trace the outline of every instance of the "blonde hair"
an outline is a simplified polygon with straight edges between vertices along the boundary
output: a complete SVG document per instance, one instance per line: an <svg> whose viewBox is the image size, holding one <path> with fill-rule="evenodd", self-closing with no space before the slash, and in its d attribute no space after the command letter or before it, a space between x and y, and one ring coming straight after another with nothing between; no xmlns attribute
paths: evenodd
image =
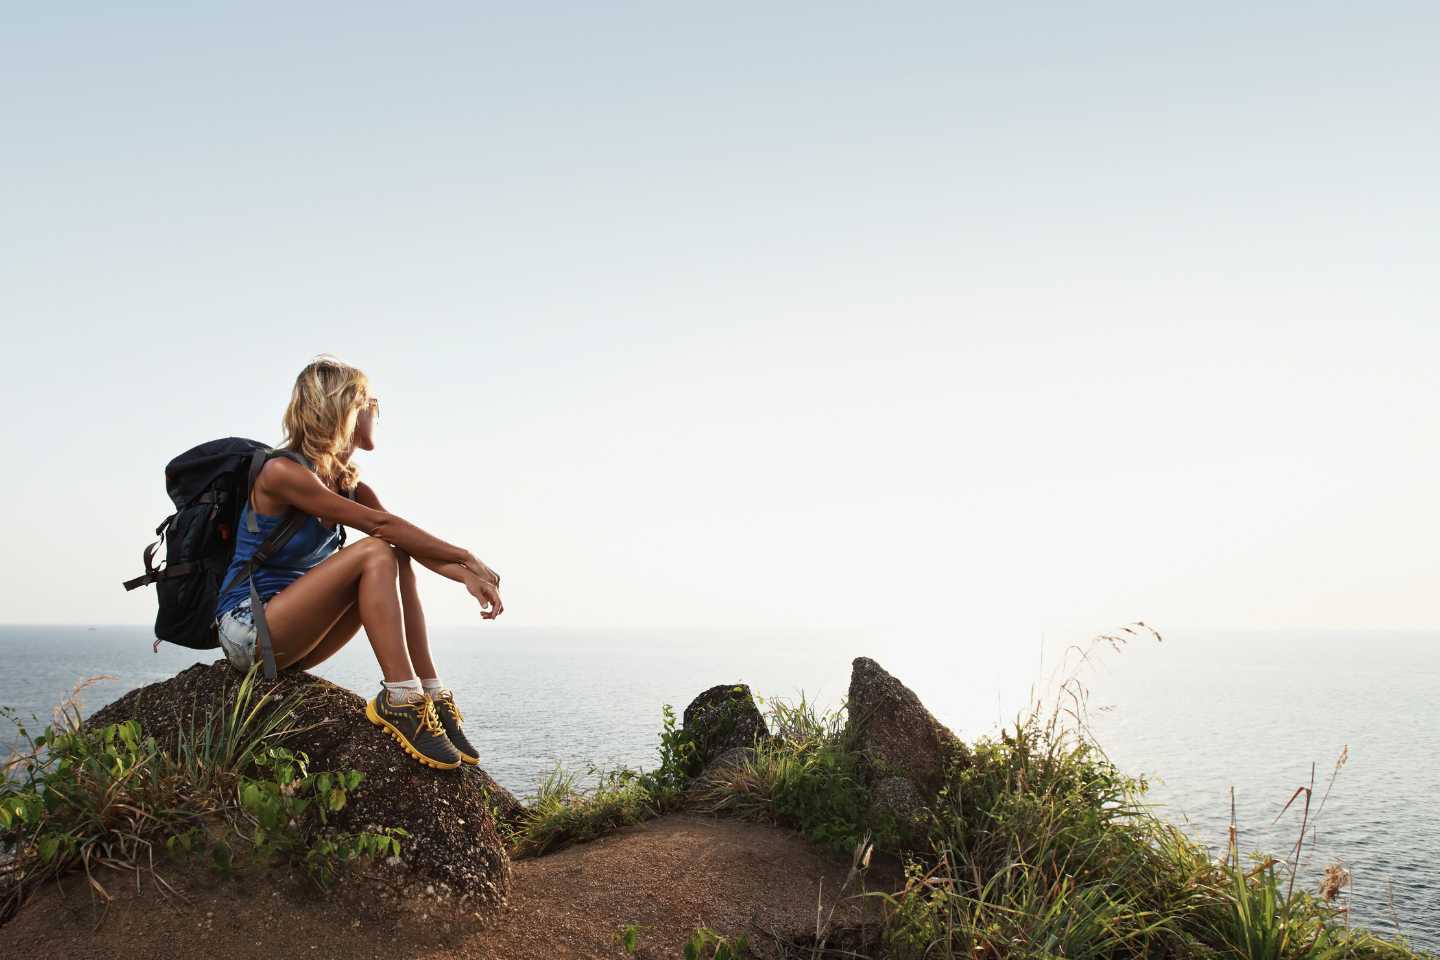
<svg viewBox="0 0 1440 960"><path fill-rule="evenodd" d="M361 370L329 355L321 355L310 362L298 375L282 423L285 434L283 446L307 457L322 480L334 481L341 490L351 490L358 482L358 468L351 462L340 463L340 455L352 446L357 417L368 398L368 378Z"/></svg>

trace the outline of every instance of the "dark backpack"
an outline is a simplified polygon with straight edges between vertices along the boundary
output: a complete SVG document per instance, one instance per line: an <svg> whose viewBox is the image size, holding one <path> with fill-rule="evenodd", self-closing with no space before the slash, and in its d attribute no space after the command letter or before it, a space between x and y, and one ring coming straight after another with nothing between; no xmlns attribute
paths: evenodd
<svg viewBox="0 0 1440 960"><path fill-rule="evenodd" d="M123 584L127 591L155 582L159 605L155 623L156 649L162 640L198 650L219 647L215 626L215 609L219 595L252 574L289 541L308 517L292 506L276 529L257 549L254 556L229 584L220 583L233 558L240 514L262 466L274 457L283 456L308 466L299 454L243 438L231 437L205 442L175 457L165 467L166 488L177 510L159 524L155 532L158 539L143 550L144 574ZM162 544L166 547L163 567L156 564L156 554ZM266 675L272 677L275 669L267 656ZM339 529L342 547L346 533L342 525ZM270 654L268 641L263 652Z"/></svg>

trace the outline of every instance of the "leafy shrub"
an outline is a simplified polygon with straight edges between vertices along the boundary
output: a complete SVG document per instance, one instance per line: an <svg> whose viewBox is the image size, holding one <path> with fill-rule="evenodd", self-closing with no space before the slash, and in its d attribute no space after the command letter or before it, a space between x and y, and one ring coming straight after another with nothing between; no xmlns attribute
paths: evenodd
<svg viewBox="0 0 1440 960"><path fill-rule="evenodd" d="M361 858L400 854L399 837L409 835L399 828L385 828L372 832L338 832L328 829L329 815L344 809L350 795L363 780L363 774L353 769L345 773L307 772L308 758L303 752L294 753L282 747L271 747L255 757L255 767L263 776L241 778L237 790L241 807L254 824L248 838L256 854L268 862L285 861L302 863L308 875L322 887L329 887L345 864Z"/></svg>
<svg viewBox="0 0 1440 960"><path fill-rule="evenodd" d="M0 788L0 847L13 855L0 866L1 918L9 915L34 885L73 869L83 870L97 895L110 897L95 875L99 867L147 870L163 883L155 868L157 857L203 853L222 873L232 870L238 855L259 863L296 862L321 888L330 885L343 865L358 857L398 852L398 830L351 834L328 830L328 814L342 808L362 777L358 771L309 773L307 758L277 745L292 729L296 702L276 702L271 694L256 696L253 669L240 685L233 705L183 729L170 749L164 749L133 720L97 727L84 726L73 698L57 710L57 721L33 738L23 723L15 722L23 748L6 764Z"/></svg>
<svg viewBox="0 0 1440 960"><path fill-rule="evenodd" d="M859 755L846 730L844 706L834 711L819 711L802 696L795 702L777 698L765 703L772 738L757 742L752 751L728 768L716 771L696 790L699 803L708 811L793 826L810 839L839 853L847 854L868 837L882 851L896 847L896 826L892 819L873 810L862 775Z"/></svg>
<svg viewBox="0 0 1440 960"><path fill-rule="evenodd" d="M700 755L698 746L691 735L683 729L677 729L675 711L669 703L662 706L662 727L658 754L660 763L656 770L641 775L641 782L660 807L669 808L677 803L692 778L699 773Z"/></svg>

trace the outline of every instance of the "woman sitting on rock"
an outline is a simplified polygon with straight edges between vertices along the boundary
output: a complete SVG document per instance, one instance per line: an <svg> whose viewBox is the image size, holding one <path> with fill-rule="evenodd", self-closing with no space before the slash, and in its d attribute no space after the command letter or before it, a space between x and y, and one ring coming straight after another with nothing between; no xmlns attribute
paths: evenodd
<svg viewBox="0 0 1440 960"><path fill-rule="evenodd" d="M279 455L264 464L241 514L234 557L222 583L229 583L292 507L308 517L290 541L255 572L254 581L263 605L277 667L313 668L330 657L363 627L383 673L383 686L366 707L367 718L395 738L411 757L441 770L478 762L478 753L463 732L462 717L451 692L442 685L430 652L411 559L463 585L480 603L483 619L493 619L502 612L497 574L467 550L448 544L386 510L350 460L354 449L373 450L379 400L369 393L367 376L356 368L329 357L319 357L299 373L284 418L284 448L298 454L310 467ZM247 672L255 662L256 636L248 582L244 578L217 599L217 633L230 664ZM369 535L341 549L337 524ZM253 514L259 531L252 530L248 515Z"/></svg>

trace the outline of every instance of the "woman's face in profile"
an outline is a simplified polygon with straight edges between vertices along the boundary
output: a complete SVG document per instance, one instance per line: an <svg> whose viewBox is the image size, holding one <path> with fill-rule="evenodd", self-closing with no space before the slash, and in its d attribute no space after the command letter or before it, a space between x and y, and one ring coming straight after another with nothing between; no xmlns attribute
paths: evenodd
<svg viewBox="0 0 1440 960"><path fill-rule="evenodd" d="M379 417L378 398L372 397L368 398L361 408L357 417L354 435L354 445L356 449L370 451L375 448L374 442L375 422Z"/></svg>

